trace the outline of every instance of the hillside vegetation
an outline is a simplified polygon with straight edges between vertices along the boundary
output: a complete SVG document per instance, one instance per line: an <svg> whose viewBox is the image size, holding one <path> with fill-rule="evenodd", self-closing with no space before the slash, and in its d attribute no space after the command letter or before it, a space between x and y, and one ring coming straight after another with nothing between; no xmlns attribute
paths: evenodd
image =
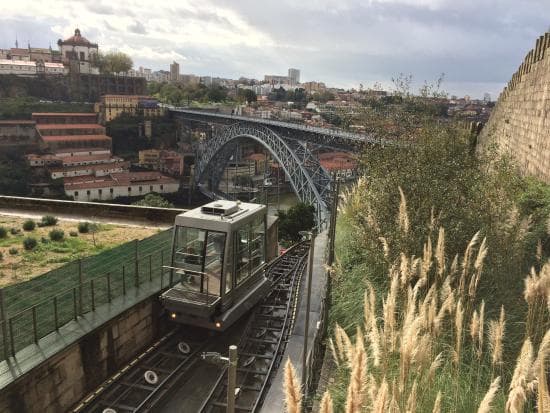
<svg viewBox="0 0 550 413"><path fill-rule="evenodd" d="M550 264L546 264L550 250L547 224L550 207L550 190L534 179L521 178L510 160L491 154L476 157L469 135L451 125L433 121L431 117L402 110L403 135L415 138L398 146L369 148L363 156L364 177L342 198L337 233L337 262L333 269L331 321L332 329L327 347L332 355L333 381L320 402L320 412L499 412L550 411L547 383L550 346L550 321L548 303L550 296ZM287 368L287 405L290 412L300 401L292 377L291 364Z"/></svg>

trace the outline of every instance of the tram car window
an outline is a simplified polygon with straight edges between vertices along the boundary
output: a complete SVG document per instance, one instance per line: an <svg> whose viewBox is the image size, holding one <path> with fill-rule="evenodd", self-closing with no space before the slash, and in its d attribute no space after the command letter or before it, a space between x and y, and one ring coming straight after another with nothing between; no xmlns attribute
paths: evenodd
<svg viewBox="0 0 550 413"><path fill-rule="evenodd" d="M169 273L169 287L159 298L172 319L177 322L221 330L225 329L259 301L270 287L270 281L265 277L267 244L267 210L264 205L227 201L216 201L176 216L173 240L172 264L163 268Z"/></svg>

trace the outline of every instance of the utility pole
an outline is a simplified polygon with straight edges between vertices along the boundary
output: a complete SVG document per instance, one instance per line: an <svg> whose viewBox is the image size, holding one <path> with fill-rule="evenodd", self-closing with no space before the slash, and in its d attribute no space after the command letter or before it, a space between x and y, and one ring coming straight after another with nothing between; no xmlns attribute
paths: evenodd
<svg viewBox="0 0 550 413"><path fill-rule="evenodd" d="M236 387L236 379L238 360L238 350L236 345L230 345L228 357L223 357L220 353L214 352L204 352L200 355L202 359L211 364L228 367L227 373L228 379L227 388L226 413L235 413L235 402L237 390Z"/></svg>

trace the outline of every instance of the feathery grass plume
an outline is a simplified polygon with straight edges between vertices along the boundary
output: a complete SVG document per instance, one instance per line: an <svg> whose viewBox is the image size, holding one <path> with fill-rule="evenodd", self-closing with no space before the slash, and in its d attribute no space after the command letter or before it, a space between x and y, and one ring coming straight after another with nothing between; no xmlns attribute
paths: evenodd
<svg viewBox="0 0 550 413"><path fill-rule="evenodd" d="M441 366L443 363L443 354L441 351L435 358L432 362L428 370L428 380L432 382L435 377L435 375L437 371Z"/></svg>
<svg viewBox="0 0 550 413"><path fill-rule="evenodd" d="M440 413L441 411L441 391L438 391L434 404L434 406L432 412L433 413Z"/></svg>
<svg viewBox="0 0 550 413"><path fill-rule="evenodd" d="M478 334L479 336L480 321L479 316L477 310L474 310L471 318L470 327L470 335L474 348L478 349L477 348Z"/></svg>
<svg viewBox="0 0 550 413"><path fill-rule="evenodd" d="M284 372L284 385L285 401L286 409L287 413L301 413L301 406L302 396L299 382L296 376L296 372L289 357L285 365Z"/></svg>
<svg viewBox="0 0 550 413"><path fill-rule="evenodd" d="M492 404L495 396L500 387L500 383L501 379L499 375L493 382L492 382L489 389L482 400L480 404L477 413L489 413L492 408Z"/></svg>
<svg viewBox="0 0 550 413"><path fill-rule="evenodd" d="M389 245L386 238L381 236L381 237L378 238L382 245L384 256L387 260L389 257Z"/></svg>
<svg viewBox="0 0 550 413"><path fill-rule="evenodd" d="M410 367L416 356L419 349L420 339L419 341L420 330L423 322L420 317L416 316L411 322L404 324L402 333L400 350L400 365L399 369L400 377L400 390L402 390L409 375Z"/></svg>
<svg viewBox="0 0 550 413"><path fill-rule="evenodd" d="M346 361L351 365L353 358L353 347L351 341L349 337L343 328L336 324L335 329L335 334L337 347L341 361Z"/></svg>
<svg viewBox="0 0 550 413"><path fill-rule="evenodd" d="M531 372L533 360L533 347L529 338L527 338L524 342L517 360L510 386L510 390L506 404L506 411L510 413L522 413L527 398L526 393L526 386L527 382L530 378L529 376Z"/></svg>
<svg viewBox="0 0 550 413"><path fill-rule="evenodd" d="M462 338L463 330L464 311L461 300L459 298L457 305L455 313L455 330L456 334L455 339L455 356L454 360L457 365L459 365L461 357Z"/></svg>
<svg viewBox="0 0 550 413"><path fill-rule="evenodd" d="M477 351L478 357L480 360L483 353L484 335L485 319L484 321L485 313L485 302L483 299L482 302L480 306L479 317L479 325L478 343Z"/></svg>
<svg viewBox="0 0 550 413"><path fill-rule="evenodd" d="M407 256L403 253L401 253L400 256L400 269L399 267L401 285L402 287L406 285L409 281L410 277L409 272L410 271L409 264L409 260Z"/></svg>
<svg viewBox="0 0 550 413"><path fill-rule="evenodd" d="M469 273L474 248L478 241L479 235L479 230L472 238L469 243L465 251L462 263L462 271L459 284L459 296L462 297L464 296L466 284L466 280Z"/></svg>
<svg viewBox="0 0 550 413"><path fill-rule="evenodd" d="M357 328L356 342L353 354L352 369L348 389L346 403L346 413L359 413L363 406L366 382L367 364L367 357L364 346L364 339L363 334L359 328Z"/></svg>
<svg viewBox="0 0 550 413"><path fill-rule="evenodd" d="M417 410L417 396L418 384L416 379L413 383L409 396L407 400L406 409L407 412L416 412Z"/></svg>
<svg viewBox="0 0 550 413"><path fill-rule="evenodd" d="M429 234L423 249L423 256L421 262L420 279L427 280L428 276L428 272L429 272L433 262L433 251L432 242Z"/></svg>
<svg viewBox="0 0 550 413"><path fill-rule="evenodd" d="M399 209L398 221L399 227L403 234L407 235L409 231L409 215L408 217L406 198L404 193L401 187L398 187L400 194L400 198L401 198L400 202Z"/></svg>
<svg viewBox="0 0 550 413"><path fill-rule="evenodd" d="M542 243L541 239L538 239L537 243L536 252L536 258L538 262L541 262L542 260L542 255L543 251L542 247Z"/></svg>
<svg viewBox="0 0 550 413"><path fill-rule="evenodd" d="M396 399L397 389L396 391L395 381L392 385L391 398L388 408L387 413L401 413L400 410L399 405Z"/></svg>
<svg viewBox="0 0 550 413"><path fill-rule="evenodd" d="M470 280L468 291L468 294L472 302L474 300L481 276L483 265L484 260L487 254L486 237L485 237L482 242L478 251L478 255L474 263L474 273Z"/></svg>
<svg viewBox="0 0 550 413"><path fill-rule="evenodd" d="M536 359L533 365L533 369L538 369L541 363L545 364L547 359L550 355L550 329L548 329L545 334L540 344ZM537 375L538 372L533 372L533 375Z"/></svg>
<svg viewBox="0 0 550 413"><path fill-rule="evenodd" d="M442 322L444 318L447 313L451 314L455 306L455 299L454 294L450 293L445 300L441 306L435 319L433 329L435 335L438 335L440 331Z"/></svg>
<svg viewBox="0 0 550 413"><path fill-rule="evenodd" d="M457 273L458 272L459 262L459 258L458 254L455 254L449 270L449 274L448 274L451 280L452 281Z"/></svg>
<svg viewBox="0 0 550 413"><path fill-rule="evenodd" d="M321 401L319 413L333 413L333 401L330 393L327 389L324 394Z"/></svg>
<svg viewBox="0 0 550 413"><path fill-rule="evenodd" d="M329 338L329 347L331 351L333 358L335 362L338 367L340 366L340 361L332 338Z"/></svg>
<svg viewBox="0 0 550 413"><path fill-rule="evenodd" d="M438 278L441 279L444 273L446 268L445 261L445 231L443 227L440 227L438 237L435 256L437 265L437 270Z"/></svg>
<svg viewBox="0 0 550 413"><path fill-rule="evenodd" d="M384 378L381 384L377 390L376 398L373 404L372 413L387 413L387 408L389 404L389 387L387 382L385 378Z"/></svg>
<svg viewBox="0 0 550 413"><path fill-rule="evenodd" d="M505 318L504 307L502 306L501 308L499 320L495 321L491 320L489 326L489 343L491 348L492 354L492 365L494 366L502 362L503 340L505 329Z"/></svg>
<svg viewBox="0 0 550 413"><path fill-rule="evenodd" d="M550 396L547 383L547 378L546 373L545 362L542 358L539 363L538 376L539 377L538 384L538 396L537 401L538 413L547 413L550 409Z"/></svg>
<svg viewBox="0 0 550 413"><path fill-rule="evenodd" d="M384 337L386 341L389 345L390 351L393 351L395 347L396 325L396 303L398 291L399 283L398 277L393 277L390 288L390 291L388 292L387 299L383 302L384 328Z"/></svg>

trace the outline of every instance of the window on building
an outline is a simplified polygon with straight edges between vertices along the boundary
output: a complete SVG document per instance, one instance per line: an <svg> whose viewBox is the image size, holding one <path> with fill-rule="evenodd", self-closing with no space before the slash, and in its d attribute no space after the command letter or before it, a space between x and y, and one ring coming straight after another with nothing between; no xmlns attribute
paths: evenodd
<svg viewBox="0 0 550 413"><path fill-rule="evenodd" d="M128 192L131 192L132 188L130 187L128 187Z"/></svg>
<svg viewBox="0 0 550 413"><path fill-rule="evenodd" d="M112 195L114 191L113 188L110 188L110 192Z"/></svg>
<svg viewBox="0 0 550 413"><path fill-rule="evenodd" d="M80 60L85 60L85 53L81 51L80 54Z"/></svg>
<svg viewBox="0 0 550 413"><path fill-rule="evenodd" d="M75 197L78 197L78 191L75 191L74 194Z"/></svg>
<svg viewBox="0 0 550 413"><path fill-rule="evenodd" d="M163 185L160 185L160 189L162 192L163 188Z"/></svg>
<svg viewBox="0 0 550 413"><path fill-rule="evenodd" d="M143 189L142 186L139 186L139 190L141 193Z"/></svg>
<svg viewBox="0 0 550 413"><path fill-rule="evenodd" d="M150 188L150 192L154 191L153 190L153 186L151 184Z"/></svg>
<svg viewBox="0 0 550 413"><path fill-rule="evenodd" d="M102 189L99 189L98 192L99 195L102 195Z"/></svg>

